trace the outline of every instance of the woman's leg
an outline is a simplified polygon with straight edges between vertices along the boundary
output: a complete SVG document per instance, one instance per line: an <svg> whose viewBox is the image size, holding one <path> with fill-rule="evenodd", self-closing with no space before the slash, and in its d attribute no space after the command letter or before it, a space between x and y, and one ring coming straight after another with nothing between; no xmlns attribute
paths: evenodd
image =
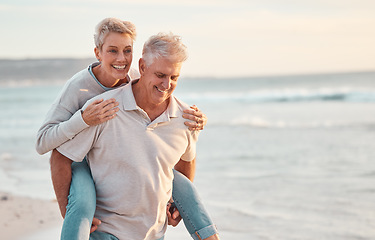
<svg viewBox="0 0 375 240"><path fill-rule="evenodd" d="M61 240L89 240L90 230L96 207L96 195L95 186L92 177L90 169L85 159L81 162L72 162L72 178L68 200L67 209L63 225L61 235Z"/></svg>
<svg viewBox="0 0 375 240"><path fill-rule="evenodd" d="M180 213L181 216L188 231L191 235L193 239L198 240L205 239L218 233L216 227L207 212L202 203L200 199L197 191L195 187L189 179L179 172L174 170L173 191L172 196L175 204Z"/></svg>

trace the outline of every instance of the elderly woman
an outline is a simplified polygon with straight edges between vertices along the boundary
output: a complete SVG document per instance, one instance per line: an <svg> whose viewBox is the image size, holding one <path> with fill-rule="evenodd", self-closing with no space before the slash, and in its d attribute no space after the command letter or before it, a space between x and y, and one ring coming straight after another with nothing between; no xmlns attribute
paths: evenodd
<svg viewBox="0 0 375 240"><path fill-rule="evenodd" d="M80 110L87 100L104 92L126 84L139 76L137 71L130 68L133 56L133 42L136 36L136 29L132 23L113 18L106 18L97 25L95 36L95 54L99 62L93 64L73 76L65 85L60 95L50 109L42 126L38 132L36 148L40 155L53 150L50 161L53 185L62 216L65 217L60 239L88 239L91 231L95 231L101 220L93 219L96 203L95 186L86 160L79 163L68 161L55 149L72 138L84 129L104 122L116 117L117 108L118 104L115 99L102 100L96 100L83 111ZM200 200L194 187L191 182L184 174L193 179L195 169L193 164L190 169L179 169L183 174L176 171L173 184L173 199L176 204L178 211L170 205L168 215L170 224L175 226L182 218L193 239L218 239L216 229ZM205 116L193 105L190 110L186 110L185 118L196 122L188 121L184 123L192 130L201 130L206 122ZM185 191L177 191L181 188Z"/></svg>

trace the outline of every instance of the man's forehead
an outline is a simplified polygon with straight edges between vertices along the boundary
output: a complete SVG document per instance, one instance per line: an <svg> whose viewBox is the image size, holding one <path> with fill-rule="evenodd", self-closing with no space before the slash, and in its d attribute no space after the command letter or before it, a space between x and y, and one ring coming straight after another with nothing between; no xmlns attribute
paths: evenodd
<svg viewBox="0 0 375 240"><path fill-rule="evenodd" d="M182 64L181 62L172 62L167 59L155 59L154 63L153 64L152 63L154 72L159 72L165 74L172 74L172 72L179 74Z"/></svg>

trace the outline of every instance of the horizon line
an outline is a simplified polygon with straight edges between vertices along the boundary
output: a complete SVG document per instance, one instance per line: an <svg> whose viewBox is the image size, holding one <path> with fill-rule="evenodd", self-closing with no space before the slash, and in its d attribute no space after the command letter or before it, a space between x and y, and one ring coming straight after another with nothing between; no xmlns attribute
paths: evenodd
<svg viewBox="0 0 375 240"><path fill-rule="evenodd" d="M307 71L303 72L292 72L286 73L288 72L278 73L257 73L245 75L239 75L235 76L231 75L225 76L216 76L212 74L203 74L199 75L193 74L185 74L180 78L212 78L216 79L229 78L242 78L271 77L294 76L320 75L348 74L372 73L375 73L375 68L373 69L363 69L341 70L334 70L328 71L326 70L310 72ZM57 60L91 60L95 61L97 59L94 57L79 57L73 56L69 57L65 56L59 57L18 57L14 58L0 57L0 61L28 61Z"/></svg>

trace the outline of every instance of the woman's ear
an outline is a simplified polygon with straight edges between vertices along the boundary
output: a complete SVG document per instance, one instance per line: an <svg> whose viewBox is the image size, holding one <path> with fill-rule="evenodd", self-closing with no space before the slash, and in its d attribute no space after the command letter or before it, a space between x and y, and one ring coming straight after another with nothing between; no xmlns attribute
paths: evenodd
<svg viewBox="0 0 375 240"><path fill-rule="evenodd" d="M96 47L95 46L94 51L95 55L98 61L101 62L100 56L100 52L98 48Z"/></svg>

